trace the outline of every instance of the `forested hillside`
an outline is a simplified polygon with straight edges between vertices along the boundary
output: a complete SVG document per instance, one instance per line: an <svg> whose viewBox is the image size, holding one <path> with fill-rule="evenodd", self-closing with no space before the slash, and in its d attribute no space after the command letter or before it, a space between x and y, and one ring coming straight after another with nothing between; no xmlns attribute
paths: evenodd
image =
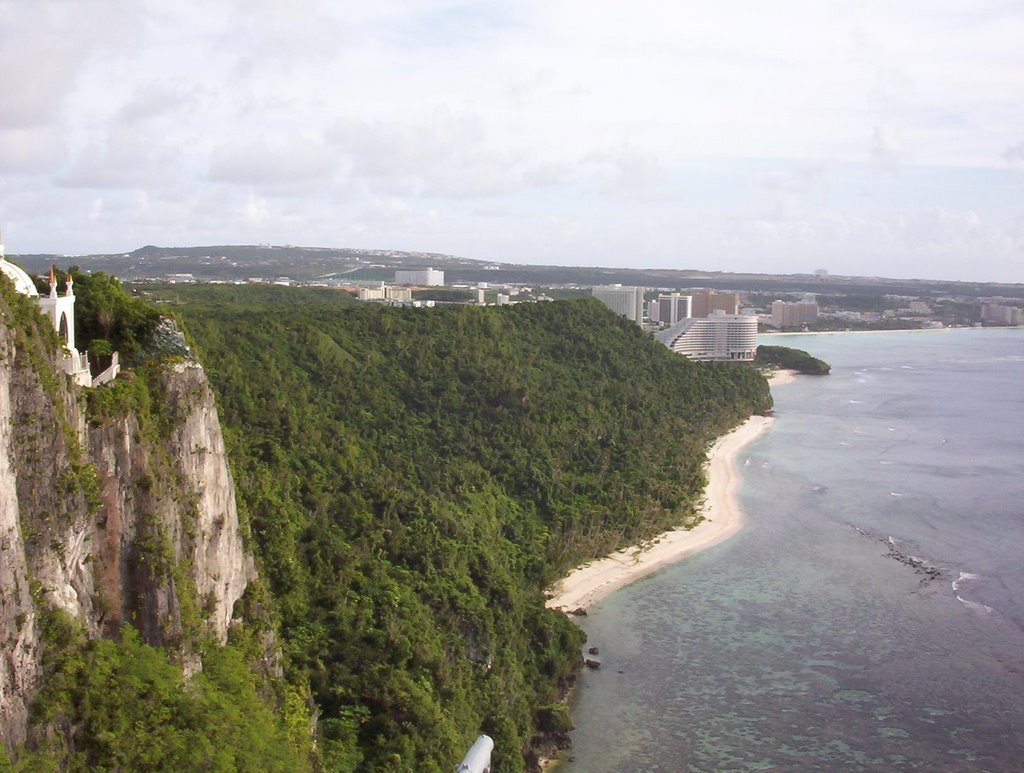
<svg viewBox="0 0 1024 773"><path fill-rule="evenodd" d="M328 770L448 771L479 731L495 737L495 771L519 771L532 762L531 735L558 714L546 711L576 668L582 635L566 618L543 607L542 587L578 561L690 519L703 487L702 465L708 440L771 403L765 380L753 368L687 362L593 300L488 308L393 309L343 303L340 293L283 288L200 286L155 293L174 300L217 393L242 513L251 522L259 568L272 593L291 681L310 684L319 711L318 752Z"/></svg>

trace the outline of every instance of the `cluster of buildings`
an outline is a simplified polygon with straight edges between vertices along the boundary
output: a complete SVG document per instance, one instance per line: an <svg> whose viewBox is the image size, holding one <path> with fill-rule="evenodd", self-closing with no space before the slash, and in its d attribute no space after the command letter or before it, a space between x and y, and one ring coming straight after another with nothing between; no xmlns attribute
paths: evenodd
<svg viewBox="0 0 1024 773"><path fill-rule="evenodd" d="M357 300L371 302L380 302L395 306L432 307L436 304L431 300L414 300L412 286L427 287L444 287L444 272L430 268L425 269L403 270L395 270L395 284L389 285L384 282L371 286L359 286L356 292Z"/></svg>
<svg viewBox="0 0 1024 773"><path fill-rule="evenodd" d="M382 282L378 287L359 287L357 291L357 298L361 301L391 301L399 303L412 301L412 291L410 288L391 285L387 285Z"/></svg>
<svg viewBox="0 0 1024 773"><path fill-rule="evenodd" d="M771 324L777 328L801 326L816 322L818 318L818 304L813 294L809 294L799 301L791 301L775 300L771 306Z"/></svg>
<svg viewBox="0 0 1024 773"><path fill-rule="evenodd" d="M739 293L719 293L711 289L692 294L673 293L663 294L645 304L645 287L616 285L593 286L591 294L614 311L639 325L643 325L645 320L662 325L671 325L683 319L696 318L706 318L718 310L727 315L739 315Z"/></svg>
<svg viewBox="0 0 1024 773"><path fill-rule="evenodd" d="M982 305L981 316L983 322L987 322L998 325L1024 325L1024 308L1000 304L1001 303L990 302Z"/></svg>
<svg viewBox="0 0 1024 773"><path fill-rule="evenodd" d="M436 305L436 300L414 300L413 292L417 290L445 287L444 271L427 268L411 270L396 270L394 284L364 282L355 288L356 297L361 301L375 302L395 306L432 307ZM487 282L478 282L475 287L457 284L450 289L469 292L471 300L446 300L441 302L450 303L468 303L478 305L507 305L524 301L522 296L514 301L513 296L525 291L528 300L553 300L545 294L533 295L530 287L511 287L498 285L508 291L493 293Z"/></svg>
<svg viewBox="0 0 1024 773"><path fill-rule="evenodd" d="M613 310L639 325L649 327L657 339L670 349L691 359L709 361L752 362L756 356L758 323L756 315L739 313L739 294L706 290L693 294L670 293L660 294L644 306L644 288L618 285L593 287L592 295Z"/></svg>

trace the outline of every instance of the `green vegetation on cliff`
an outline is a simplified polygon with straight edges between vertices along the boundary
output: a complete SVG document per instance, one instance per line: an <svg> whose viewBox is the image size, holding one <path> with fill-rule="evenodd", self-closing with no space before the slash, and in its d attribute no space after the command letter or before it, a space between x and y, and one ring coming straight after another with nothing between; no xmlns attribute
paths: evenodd
<svg viewBox="0 0 1024 773"><path fill-rule="evenodd" d="M253 643L234 643L224 647L210 646L204 656L202 672L187 680L170 652L144 644L133 627L124 626L119 640L99 639L87 640L80 625L56 609L43 613L46 678L32 711L35 725L61 729L73 727L74 733L51 733L38 744L37 750L23 754L15 770L83 772L101 770L238 771L291 773L309 767L303 741L290 735L283 720L262 693L267 684L251 667Z"/></svg>
<svg viewBox="0 0 1024 773"><path fill-rule="evenodd" d="M88 350L93 357L105 357L116 351L129 362L149 344L160 316L159 311L152 305L127 292L116 277L102 272L84 273L76 266L69 268L74 280L73 286L76 299L75 319L76 325L76 347L81 351ZM57 269L56 274L58 293L63 295L68 272ZM41 295L49 292L48 283L37 278L36 283Z"/></svg>
<svg viewBox="0 0 1024 773"><path fill-rule="evenodd" d="M692 518L704 484L702 468L708 441L751 414L771 407L765 380L751 367L689 363L592 300L491 308L394 309L342 303L338 293L266 287L223 288L199 286L171 291L217 392L242 510L250 518L262 572L274 594L292 683L309 683L320 713L318 747L325 768L343 771L448 771L479 731L495 737L495 771L518 771L531 761L531 737L577 667L582 634L566 618L543 608L542 587L577 562Z"/></svg>
<svg viewBox="0 0 1024 773"><path fill-rule="evenodd" d="M795 370L803 374L816 375L827 375L830 371L830 365L826 362L814 357L805 351L788 347L760 345L757 350L755 364L762 366L776 366L780 368Z"/></svg>
<svg viewBox="0 0 1024 773"><path fill-rule="evenodd" d="M5 530L4 568L24 562L0 593L0 637L7 656L18 646L22 658L3 661L15 678L6 682L0 703L6 711L12 692L6 689L32 673L27 740L16 744L0 724L0 771L189 770L230 771L295 771L310 767L309 713L298 690L290 689L267 668L253 668L266 653L257 613L243 615L251 624L231 627L228 646L219 646L203 627L207 599L199 598L184 555L176 557L165 528L152 510L132 528L132 535L89 525L101 515L101 483L88 434L78 432L85 408L91 427L131 415L138 430L131 442L138 443L151 475L136 479L124 472L122 482L139 497L163 488L169 498L189 496L169 458L169 438L185 419L174 414L156 364L133 372L104 388L78 390L60 369L60 340L34 300L20 294L0 275L0 362L10 442L4 442L5 461L15 475L16 510L5 509L3 517L17 516L18 529ZM108 578L95 584L82 618L91 612L100 637L89 639L82 621L52 606L55 588L62 580L45 570L52 557L82 573L114 568L106 546L116 539L131 598L123 607ZM159 315L153 307L128 295L114 282L101 278L103 293L113 287L115 295L109 330L151 329ZM149 624L161 628L166 648L147 645L142 607L169 587L168 613ZM91 293L92 282L76 282L79 302L91 309L105 308ZM181 662L187 658L196 666L201 658L202 671L186 678ZM75 559L70 545L82 536L89 553ZM259 603L259 588L250 586L245 611ZM186 531L195 528L191 509L180 522ZM129 310L138 325L127 325L122 314ZM131 507L118 509L118 529ZM37 652L39 671L30 669Z"/></svg>
<svg viewBox="0 0 1024 773"><path fill-rule="evenodd" d="M498 308L391 309L352 302L337 292L265 287L196 286L163 291L185 323L218 396L242 516L250 528L263 583L245 596L243 618L257 623L234 628L227 648L201 642L204 671L186 680L173 652L148 646L126 625L115 640L86 640L80 628L57 615L47 622L43 686L34 709L34 725L50 740L21 756L16 769L302 769L308 766L334 771L449 771L480 731L495 738L494 771L520 771L534 762L536 734L564 732L568 719L557 701L578 667L582 633L562 615L544 608L542 588L578 562L692 519L704 482L702 467L708 442L747 416L771 408L766 382L754 369L740 365L694 363L677 356L592 299ZM127 410L139 416L142 436L163 434L165 417L144 370L91 398L89 420L100 423ZM286 668L284 685L261 671L264 615L278 630ZM130 305L126 312L151 337L151 312ZM303 738L310 713L317 717L314 760Z"/></svg>

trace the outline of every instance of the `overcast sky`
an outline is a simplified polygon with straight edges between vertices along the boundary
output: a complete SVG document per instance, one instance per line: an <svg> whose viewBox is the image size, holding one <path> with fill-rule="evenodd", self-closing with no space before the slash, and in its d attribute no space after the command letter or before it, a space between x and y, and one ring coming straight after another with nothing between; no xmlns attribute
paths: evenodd
<svg viewBox="0 0 1024 773"><path fill-rule="evenodd" d="M1024 5L1018 0L772 0L673 1L515 0L460 2L422 0L0 0L0 222L8 252L124 252L140 246L263 243L434 251L494 261L769 272L809 272L1024 282Z"/></svg>

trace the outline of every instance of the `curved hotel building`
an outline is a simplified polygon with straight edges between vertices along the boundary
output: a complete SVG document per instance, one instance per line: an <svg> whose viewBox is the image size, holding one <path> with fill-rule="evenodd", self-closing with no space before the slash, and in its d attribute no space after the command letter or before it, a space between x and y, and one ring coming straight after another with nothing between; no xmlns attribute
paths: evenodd
<svg viewBox="0 0 1024 773"><path fill-rule="evenodd" d="M749 315L727 314L721 310L716 310L706 318L684 319L655 334L656 338L670 349L691 359L706 361L712 360L721 361L752 362L756 354L758 321L756 316Z"/></svg>

